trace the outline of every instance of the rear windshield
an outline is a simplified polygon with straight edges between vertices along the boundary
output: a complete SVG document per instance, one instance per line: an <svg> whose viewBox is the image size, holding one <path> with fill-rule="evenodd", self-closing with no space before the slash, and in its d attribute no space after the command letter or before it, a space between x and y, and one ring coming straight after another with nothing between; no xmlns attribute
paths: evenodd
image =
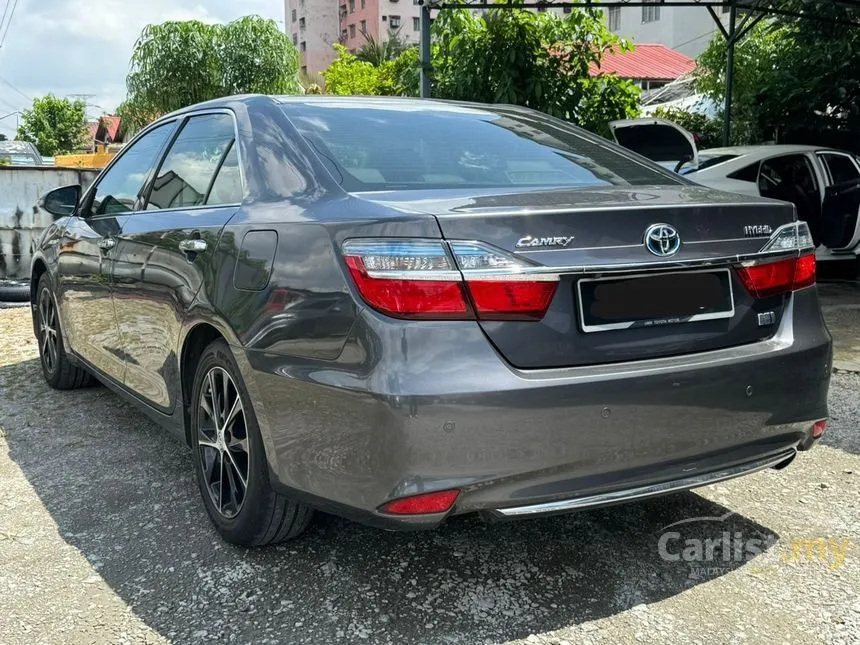
<svg viewBox="0 0 860 645"><path fill-rule="evenodd" d="M354 192L411 188L431 189L436 188L551 187L577 188L616 185L680 184L676 177L656 166L632 159L613 144L560 121L538 114L507 111L503 108L488 110L444 104L387 103L379 104L334 102L284 104L284 111L346 190Z"/></svg>
<svg viewBox="0 0 860 645"><path fill-rule="evenodd" d="M685 164L680 170L681 174L687 174L702 170L733 159L739 155L729 154L725 154L709 155L700 153L698 159L698 165L694 166Z"/></svg>

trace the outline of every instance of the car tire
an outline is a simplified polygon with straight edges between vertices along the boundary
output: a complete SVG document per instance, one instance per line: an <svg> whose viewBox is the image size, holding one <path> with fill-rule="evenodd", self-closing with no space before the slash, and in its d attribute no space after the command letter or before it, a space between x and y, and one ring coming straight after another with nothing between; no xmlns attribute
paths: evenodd
<svg viewBox="0 0 860 645"><path fill-rule="evenodd" d="M92 376L87 370L71 362L65 350L56 301L48 274L43 274L39 281L36 293L35 308L33 314L43 376L50 387L60 390L68 390L89 386L92 382Z"/></svg>
<svg viewBox="0 0 860 645"><path fill-rule="evenodd" d="M238 367L227 344L222 339L213 342L204 350L198 363L193 385L190 436L197 482L209 517L220 535L228 542L247 547L268 545L294 538L303 532L311 520L313 509L276 492L271 486L261 433Z"/></svg>

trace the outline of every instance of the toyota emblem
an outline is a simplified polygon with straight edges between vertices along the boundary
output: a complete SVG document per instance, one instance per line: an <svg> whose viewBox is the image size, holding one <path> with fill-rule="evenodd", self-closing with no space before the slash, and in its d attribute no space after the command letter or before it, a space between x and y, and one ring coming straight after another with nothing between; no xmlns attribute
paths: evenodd
<svg viewBox="0 0 860 645"><path fill-rule="evenodd" d="M678 252L681 246L681 239L676 229L670 225L661 223L652 225L646 230L644 239L645 245L649 252L656 256L663 257L671 256Z"/></svg>

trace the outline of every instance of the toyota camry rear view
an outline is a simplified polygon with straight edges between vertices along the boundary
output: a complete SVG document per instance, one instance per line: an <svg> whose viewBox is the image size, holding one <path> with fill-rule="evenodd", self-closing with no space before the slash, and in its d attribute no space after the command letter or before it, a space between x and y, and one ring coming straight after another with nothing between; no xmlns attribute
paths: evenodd
<svg viewBox="0 0 860 645"><path fill-rule="evenodd" d="M476 512L496 520L565 512L684 490L768 468L781 468L817 441L826 425L831 342L819 309L812 238L791 204L715 191L693 183L580 128L525 108L400 99L252 96L208 102L161 118L138 135L86 191L71 185L46 194L43 206L58 218L40 239L32 267L32 308L44 376L56 388L80 387L95 376L189 444L204 506L222 537L237 544L263 545L299 535L317 508L387 528L435 527L451 515Z"/></svg>

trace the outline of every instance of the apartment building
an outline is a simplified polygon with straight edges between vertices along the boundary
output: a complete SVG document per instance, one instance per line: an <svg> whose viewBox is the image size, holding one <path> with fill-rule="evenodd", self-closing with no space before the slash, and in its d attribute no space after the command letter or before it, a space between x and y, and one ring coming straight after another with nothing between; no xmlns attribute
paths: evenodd
<svg viewBox="0 0 860 645"><path fill-rule="evenodd" d="M302 69L312 75L324 71L337 55L332 46L339 41L353 52L365 42L365 32L378 41L388 38L390 33L395 32L405 41L417 43L419 38L419 20L420 8L410 0L285 0L287 29L300 53ZM605 8L609 30L637 43L652 43L665 45L694 59L704 50L716 32L716 26L705 7L672 6L672 0L655 1L645 6L618 6ZM570 8L553 8L550 3L545 10L563 15L570 12ZM728 21L728 7L716 10L724 23Z"/></svg>
<svg viewBox="0 0 860 645"><path fill-rule="evenodd" d="M419 39L419 22L420 8L410 0L285 0L287 30L299 52L303 71L312 75L324 71L337 55L332 45L339 42L354 52L366 42L365 33L379 41L387 39L391 33L397 33L403 41L417 43Z"/></svg>

